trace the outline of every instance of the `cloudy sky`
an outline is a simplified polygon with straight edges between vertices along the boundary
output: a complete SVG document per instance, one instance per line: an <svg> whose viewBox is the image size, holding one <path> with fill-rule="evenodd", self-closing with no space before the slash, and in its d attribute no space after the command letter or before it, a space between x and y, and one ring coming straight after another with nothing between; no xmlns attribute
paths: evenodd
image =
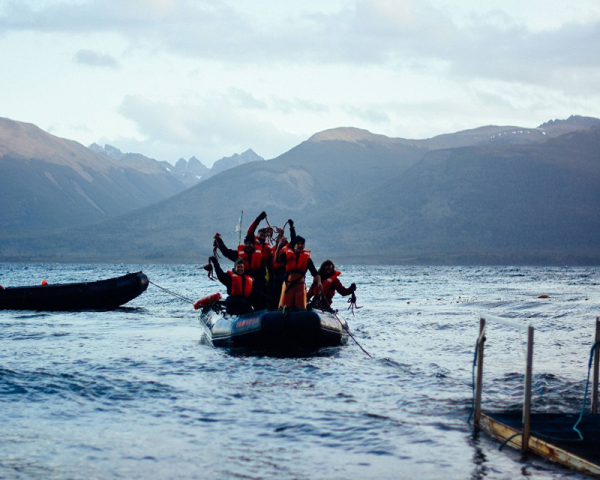
<svg viewBox="0 0 600 480"><path fill-rule="evenodd" d="M194 155L209 166L219 158L251 148L268 160L286 151L320 130L352 125L392 137L423 138L489 124L535 127L546 121L575 114L600 117L600 2L596 0L557 1L553 0L280 0L0 0L0 116L32 123L54 134L88 144L96 142L171 162Z"/></svg>

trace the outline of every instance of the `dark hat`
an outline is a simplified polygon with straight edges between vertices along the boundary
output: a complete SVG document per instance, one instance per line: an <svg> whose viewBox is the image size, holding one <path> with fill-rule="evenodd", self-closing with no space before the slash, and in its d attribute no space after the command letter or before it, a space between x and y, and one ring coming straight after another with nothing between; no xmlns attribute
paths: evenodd
<svg viewBox="0 0 600 480"><path fill-rule="evenodd" d="M255 242L255 238L254 235L247 235L244 239L244 243L251 242L249 243L253 243Z"/></svg>
<svg viewBox="0 0 600 480"><path fill-rule="evenodd" d="M300 236L296 236L295 239L295 243L303 243L305 244L306 242L304 237Z"/></svg>

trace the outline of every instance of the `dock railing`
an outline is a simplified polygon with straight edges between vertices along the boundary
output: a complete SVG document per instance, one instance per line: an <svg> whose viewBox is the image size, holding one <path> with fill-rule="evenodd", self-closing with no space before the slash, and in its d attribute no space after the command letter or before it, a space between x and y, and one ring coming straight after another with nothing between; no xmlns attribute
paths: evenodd
<svg viewBox="0 0 600 480"><path fill-rule="evenodd" d="M526 325L504 318L487 315L480 317L479 337L477 344L477 368L475 384L473 419L475 425L479 427L482 413L481 406L482 401L484 350L486 327L488 323L494 323L520 331L527 331L527 343L524 385L521 449L524 453L528 450L529 444L532 391L533 353L534 335L534 326ZM600 317L596 317L593 362L593 374L591 414L598 415L598 398L600 367Z"/></svg>
<svg viewBox="0 0 600 480"><path fill-rule="evenodd" d="M487 323L494 323L502 325L506 327L521 331L527 331L527 349L525 371L523 414L522 451L526 451L529 442L530 430L531 397L532 387L534 328L532 325L526 325L504 318L488 315L480 317L480 325L478 342L477 347L477 367L475 391L474 414L474 425L479 426L481 415L481 406L483 386L483 368L485 336L486 327Z"/></svg>

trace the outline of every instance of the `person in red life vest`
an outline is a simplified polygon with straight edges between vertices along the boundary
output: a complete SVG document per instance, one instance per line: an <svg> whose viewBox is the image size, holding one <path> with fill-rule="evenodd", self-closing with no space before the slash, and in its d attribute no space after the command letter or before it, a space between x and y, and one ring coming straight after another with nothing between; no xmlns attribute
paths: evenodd
<svg viewBox="0 0 600 480"><path fill-rule="evenodd" d="M322 295L320 295L315 285L311 287L308 293L307 298L315 307L324 310L331 310L331 305L336 291L343 296L351 295L357 289L354 282L348 288L344 287L339 279L340 271L335 270L335 266L331 260L326 260L321 265L318 272L321 277L322 287Z"/></svg>
<svg viewBox="0 0 600 480"><path fill-rule="evenodd" d="M257 217L248 229L247 233L247 237L251 236L255 238L255 245L258 250L259 246L267 269L270 270L271 260L273 254L273 250L271 246L266 242L267 238L267 230L264 228L258 230L258 234L255 236L256 229L262 220L264 220L267 216L266 212L262 211Z"/></svg>
<svg viewBox="0 0 600 480"><path fill-rule="evenodd" d="M279 308L289 308L294 307L302 309L306 309L306 295L305 278L307 270L310 271L319 292L322 288L320 277L310 256L310 251L304 249L305 245L304 237L296 236L293 249L289 246L283 247L286 237L282 237L278 243L275 256L277 260L285 262L285 278L281 294Z"/></svg>
<svg viewBox="0 0 600 480"><path fill-rule="evenodd" d="M255 280L254 287L258 295L257 300L259 303L264 300L264 296L266 289L266 267L260 250L256 249L255 241L253 236L246 236L243 245L239 245L237 250L233 250L226 247L221 237L216 237L217 246L226 258L234 262L240 257L244 262L244 267L246 275L250 276ZM266 301L264 305L256 305L266 309Z"/></svg>
<svg viewBox="0 0 600 480"><path fill-rule="evenodd" d="M275 255L276 247L273 252L271 266L271 284L269 305L269 309L274 310L278 308L281 296L282 286L285 280L286 268L285 261L278 261ZM290 240L289 244L285 237L282 237L282 244L280 250L288 246L292 247L295 243L296 239L296 234L293 220L289 219L287 223L288 223L290 230Z"/></svg>
<svg viewBox="0 0 600 480"><path fill-rule="evenodd" d="M213 265L216 274L218 279L227 289L228 296L225 301L227 313L231 315L242 315L253 311L253 304L256 297L256 293L253 287L255 282L253 278L245 274L244 266L244 262L241 258L235 262L234 271L223 271L216 257L213 256L208 259Z"/></svg>

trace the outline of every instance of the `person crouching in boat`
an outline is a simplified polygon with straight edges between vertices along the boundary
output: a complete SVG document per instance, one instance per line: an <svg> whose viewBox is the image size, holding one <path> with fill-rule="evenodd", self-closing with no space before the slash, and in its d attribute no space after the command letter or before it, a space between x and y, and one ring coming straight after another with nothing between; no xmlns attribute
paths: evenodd
<svg viewBox="0 0 600 480"><path fill-rule="evenodd" d="M280 299L279 308L289 308L294 307L302 309L306 309L306 296L305 277L308 269L313 277L319 292L322 289L320 277L310 256L310 251L304 249L305 245L305 239L300 236L296 236L295 243L293 248L287 247L281 248L287 240L283 237L279 240L276 251L275 257L280 261L285 262L285 279L283 285Z"/></svg>
<svg viewBox="0 0 600 480"><path fill-rule="evenodd" d="M213 265L216 274L218 279L227 289L228 296L225 301L226 309L227 313L231 315L242 315L253 311L253 301L256 297L256 292L254 288L255 280L250 276L245 274L244 261L241 259L237 259L234 266L234 271L223 271L216 257L213 256L208 259Z"/></svg>
<svg viewBox="0 0 600 480"><path fill-rule="evenodd" d="M243 261L245 274L253 278L255 282L253 287L256 293L257 309L261 309L266 307L266 302L263 298L266 290L266 268L260 249L256 249L254 236L247 235L244 240L244 244L238 246L238 250L233 250L226 247L221 237L216 237L217 246L226 258L234 262L240 257Z"/></svg>
<svg viewBox="0 0 600 480"><path fill-rule="evenodd" d="M320 295L315 284L310 289L307 298L310 303L315 307L324 310L331 310L332 301L336 291L343 296L351 295L356 289L356 284L352 283L348 288L344 287L338 277L342 274L340 271L335 270L335 264L330 260L326 260L321 265L318 271L321 278L322 286L322 295Z"/></svg>

